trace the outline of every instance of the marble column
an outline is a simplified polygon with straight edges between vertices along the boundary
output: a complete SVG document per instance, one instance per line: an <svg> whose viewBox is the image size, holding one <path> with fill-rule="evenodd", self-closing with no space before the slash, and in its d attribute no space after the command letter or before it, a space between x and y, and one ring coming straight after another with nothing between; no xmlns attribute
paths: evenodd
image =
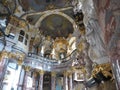
<svg viewBox="0 0 120 90"><path fill-rule="evenodd" d="M36 81L37 73L33 71L32 79L33 81L33 85L32 83L33 90L36 90Z"/></svg>
<svg viewBox="0 0 120 90"><path fill-rule="evenodd" d="M27 78L27 71L24 71L24 77L22 90L26 90Z"/></svg>
<svg viewBox="0 0 120 90"><path fill-rule="evenodd" d="M23 68L21 66L21 72L20 73L18 85L17 90L22 90L23 86L24 82L23 84L24 78L24 72L25 72Z"/></svg>
<svg viewBox="0 0 120 90"><path fill-rule="evenodd" d="M68 90L68 72L64 72L63 83L63 90Z"/></svg>
<svg viewBox="0 0 120 90"><path fill-rule="evenodd" d="M72 77L72 73L70 73L69 76L69 90L73 90L73 86Z"/></svg>
<svg viewBox="0 0 120 90"><path fill-rule="evenodd" d="M39 85L38 90L43 90L43 81L44 71L40 70L42 71L39 71L40 76L39 81Z"/></svg>
<svg viewBox="0 0 120 90"><path fill-rule="evenodd" d="M0 90L2 90L4 77L5 75L6 70L8 63L8 53L5 51L3 51L0 55Z"/></svg>
<svg viewBox="0 0 120 90"><path fill-rule="evenodd" d="M51 72L51 90L56 90L56 73L55 72Z"/></svg>
<svg viewBox="0 0 120 90"><path fill-rule="evenodd" d="M24 77L23 86L22 90L27 90L27 78L30 68L29 66L25 66L24 69Z"/></svg>

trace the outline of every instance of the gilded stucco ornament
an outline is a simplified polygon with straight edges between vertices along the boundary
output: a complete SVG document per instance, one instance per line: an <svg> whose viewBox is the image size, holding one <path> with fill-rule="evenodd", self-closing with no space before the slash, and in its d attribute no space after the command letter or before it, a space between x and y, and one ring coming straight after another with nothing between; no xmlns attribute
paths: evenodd
<svg viewBox="0 0 120 90"><path fill-rule="evenodd" d="M64 71L63 74L64 76L68 76L69 74L69 72L68 71Z"/></svg>
<svg viewBox="0 0 120 90"><path fill-rule="evenodd" d="M56 38L53 44L53 48L54 48L56 52L67 52L67 48L69 44L67 40L66 39L62 37L57 37L59 38Z"/></svg>
<svg viewBox="0 0 120 90"><path fill-rule="evenodd" d="M81 28L80 29L80 34L84 36L86 33L85 27Z"/></svg>
<svg viewBox="0 0 120 90"><path fill-rule="evenodd" d="M42 70L38 70L38 72L41 76L42 75L46 72Z"/></svg>
<svg viewBox="0 0 120 90"><path fill-rule="evenodd" d="M92 72L92 77L96 77L94 78L98 77L96 76L99 72L103 72L102 73L106 78L108 77L112 77L110 78L113 79L113 76L111 72L112 71L111 68L111 64L110 63L107 63L103 64L95 65Z"/></svg>
<svg viewBox="0 0 120 90"><path fill-rule="evenodd" d="M37 77L37 73L38 74L35 70L33 73L34 78L35 77Z"/></svg>
<svg viewBox="0 0 120 90"><path fill-rule="evenodd" d="M19 6L17 6L15 10L15 13L20 13Z"/></svg>
<svg viewBox="0 0 120 90"><path fill-rule="evenodd" d="M82 41L78 44L77 49L80 53L81 52L83 51L85 47L83 41Z"/></svg>
<svg viewBox="0 0 120 90"><path fill-rule="evenodd" d="M16 59L16 54L15 53L11 53L10 51L9 56L9 58Z"/></svg>
<svg viewBox="0 0 120 90"><path fill-rule="evenodd" d="M0 53L0 61L4 58L8 58L8 52L7 51L3 51L1 52Z"/></svg>
<svg viewBox="0 0 120 90"><path fill-rule="evenodd" d="M56 9L56 6L53 4L49 4L46 8L46 10L51 10Z"/></svg>
<svg viewBox="0 0 120 90"><path fill-rule="evenodd" d="M16 0L1 0L0 2L6 7L8 8L9 12L9 14L13 14L15 10L16 6Z"/></svg>
<svg viewBox="0 0 120 90"><path fill-rule="evenodd" d="M25 56L24 54L18 54L17 58L18 56L17 63L18 61L18 65L22 65L24 60Z"/></svg>
<svg viewBox="0 0 120 90"><path fill-rule="evenodd" d="M23 61L25 57L25 55L24 54L11 52L3 51L2 53L1 51L0 57L3 58L1 57L5 58L9 58L14 59L19 63L17 64L22 65ZM1 60L1 59L0 58L0 60Z"/></svg>
<svg viewBox="0 0 120 90"><path fill-rule="evenodd" d="M54 46L55 45L56 47L57 43L60 43L68 45L68 44L67 40L63 37L57 37L55 40Z"/></svg>
<svg viewBox="0 0 120 90"><path fill-rule="evenodd" d="M31 68L30 66L25 66L23 67L26 72L29 72Z"/></svg>
<svg viewBox="0 0 120 90"><path fill-rule="evenodd" d="M9 2L8 4L8 0L2 0L3 5L8 6Z"/></svg>
<svg viewBox="0 0 120 90"><path fill-rule="evenodd" d="M56 72L51 72L51 76L56 76Z"/></svg>
<svg viewBox="0 0 120 90"><path fill-rule="evenodd" d="M17 26L16 27L24 28L28 25L27 24L25 21L21 20L18 18L14 16L10 16L10 24Z"/></svg>
<svg viewBox="0 0 120 90"><path fill-rule="evenodd" d="M18 65L22 65L23 61L24 60L21 59L17 60Z"/></svg>

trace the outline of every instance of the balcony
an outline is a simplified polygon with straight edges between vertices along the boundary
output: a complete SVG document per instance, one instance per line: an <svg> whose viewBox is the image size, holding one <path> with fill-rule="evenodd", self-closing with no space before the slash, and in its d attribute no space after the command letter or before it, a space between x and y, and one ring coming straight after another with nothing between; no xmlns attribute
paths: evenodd
<svg viewBox="0 0 120 90"><path fill-rule="evenodd" d="M73 61L75 58L76 51L77 50L73 51L73 53L69 56L63 59L59 60L53 59L49 59L42 56L34 55L36 54L31 54L30 56L26 57L24 61L24 65L29 66L33 68L40 69L47 71L57 71L57 72L69 69L71 68Z"/></svg>

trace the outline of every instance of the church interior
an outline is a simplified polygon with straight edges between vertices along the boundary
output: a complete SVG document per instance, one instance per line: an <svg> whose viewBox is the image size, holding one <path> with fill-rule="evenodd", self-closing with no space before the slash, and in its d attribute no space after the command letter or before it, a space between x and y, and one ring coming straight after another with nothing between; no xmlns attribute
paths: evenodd
<svg viewBox="0 0 120 90"><path fill-rule="evenodd" d="M0 90L120 90L120 0L0 0Z"/></svg>

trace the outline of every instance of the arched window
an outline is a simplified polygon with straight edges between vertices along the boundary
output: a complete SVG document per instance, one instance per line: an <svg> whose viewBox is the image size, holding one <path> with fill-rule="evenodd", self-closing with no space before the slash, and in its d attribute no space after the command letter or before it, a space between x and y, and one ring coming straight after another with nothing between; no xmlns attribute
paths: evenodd
<svg viewBox="0 0 120 90"><path fill-rule="evenodd" d="M22 29L20 32L20 34L18 40L21 42L23 42L25 33Z"/></svg>

